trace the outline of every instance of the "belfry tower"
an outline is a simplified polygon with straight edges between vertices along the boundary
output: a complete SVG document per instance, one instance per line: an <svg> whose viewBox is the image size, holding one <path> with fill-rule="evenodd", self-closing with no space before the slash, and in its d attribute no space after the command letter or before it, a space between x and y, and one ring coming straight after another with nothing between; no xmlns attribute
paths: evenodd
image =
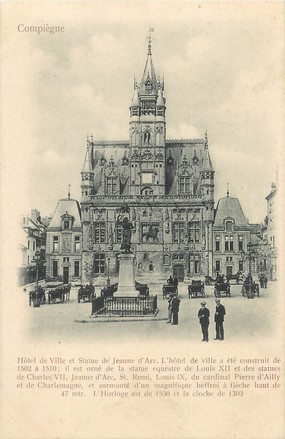
<svg viewBox="0 0 285 439"><path fill-rule="evenodd" d="M130 189L129 194L138 196L165 195L165 141L166 135L165 108L165 99L163 96L164 86L164 82L157 79L152 61L151 38L149 35L147 59L141 81L139 85L134 81L134 93L130 109Z"/></svg>

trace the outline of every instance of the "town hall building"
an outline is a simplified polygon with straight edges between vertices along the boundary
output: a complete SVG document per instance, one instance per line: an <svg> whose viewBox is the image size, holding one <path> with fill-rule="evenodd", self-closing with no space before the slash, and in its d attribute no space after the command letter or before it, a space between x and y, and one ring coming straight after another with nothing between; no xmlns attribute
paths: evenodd
<svg viewBox="0 0 285 439"><path fill-rule="evenodd" d="M132 251L135 257L135 265L136 277L143 275L166 278L171 274L177 276L181 280L190 276L212 274L213 258L214 184L214 172L209 152L207 132L203 138L191 139L166 139L166 100L164 94L164 83L156 75L152 59L151 39L149 38L147 58L141 81L134 84L134 92L130 107L129 128L129 139L125 141L108 140L104 141L93 140L93 135L87 139L87 148L81 176L81 215L83 239L82 246L82 281L89 281L99 276L116 277L119 267L118 259L122 238L122 228L117 223L118 213L124 202L129 207L132 226Z"/></svg>

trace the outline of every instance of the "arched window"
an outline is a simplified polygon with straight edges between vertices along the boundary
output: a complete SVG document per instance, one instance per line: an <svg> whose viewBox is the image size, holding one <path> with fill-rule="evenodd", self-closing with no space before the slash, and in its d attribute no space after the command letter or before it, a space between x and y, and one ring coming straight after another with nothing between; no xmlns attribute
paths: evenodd
<svg viewBox="0 0 285 439"><path fill-rule="evenodd" d="M153 195L153 191L151 187L144 187L141 191L141 195L147 197L151 196Z"/></svg>

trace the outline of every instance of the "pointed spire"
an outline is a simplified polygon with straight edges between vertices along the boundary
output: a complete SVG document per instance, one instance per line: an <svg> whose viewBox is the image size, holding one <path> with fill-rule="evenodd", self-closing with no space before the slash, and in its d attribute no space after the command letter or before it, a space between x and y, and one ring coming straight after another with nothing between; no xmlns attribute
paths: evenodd
<svg viewBox="0 0 285 439"><path fill-rule="evenodd" d="M229 197L229 183L227 183L227 197Z"/></svg>
<svg viewBox="0 0 285 439"><path fill-rule="evenodd" d="M138 89L136 86L134 89L134 93L131 105L132 107L139 106L139 102Z"/></svg>
<svg viewBox="0 0 285 439"><path fill-rule="evenodd" d="M206 150L207 148L208 150L208 138L207 129L205 132L204 142Z"/></svg>
<svg viewBox="0 0 285 439"><path fill-rule="evenodd" d="M151 52L151 41L152 43L151 36L151 32L154 32L154 28L150 28L149 30L148 45L148 55L149 55L153 54Z"/></svg>
<svg viewBox="0 0 285 439"><path fill-rule="evenodd" d="M164 101L161 88L159 88L158 93L157 106L164 106Z"/></svg>
<svg viewBox="0 0 285 439"><path fill-rule="evenodd" d="M151 27L149 31L148 44L148 48L147 59L142 79L140 84L139 91L139 95L157 95L158 87L158 85L154 68L152 61L151 43L151 39L150 32L152 32L155 30Z"/></svg>
<svg viewBox="0 0 285 439"><path fill-rule="evenodd" d="M82 172L86 173L87 172L92 172L91 160L90 159L89 142L87 148L84 162L82 170Z"/></svg>

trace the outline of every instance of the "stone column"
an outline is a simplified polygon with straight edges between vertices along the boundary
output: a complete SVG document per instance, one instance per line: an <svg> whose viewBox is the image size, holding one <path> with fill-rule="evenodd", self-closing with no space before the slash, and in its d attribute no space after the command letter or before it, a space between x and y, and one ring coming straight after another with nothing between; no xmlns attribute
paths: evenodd
<svg viewBox="0 0 285 439"><path fill-rule="evenodd" d="M121 253L118 257L120 262L119 271L119 276L118 289L115 296L122 296L137 297L139 292L135 289L134 266L134 255L131 253Z"/></svg>

